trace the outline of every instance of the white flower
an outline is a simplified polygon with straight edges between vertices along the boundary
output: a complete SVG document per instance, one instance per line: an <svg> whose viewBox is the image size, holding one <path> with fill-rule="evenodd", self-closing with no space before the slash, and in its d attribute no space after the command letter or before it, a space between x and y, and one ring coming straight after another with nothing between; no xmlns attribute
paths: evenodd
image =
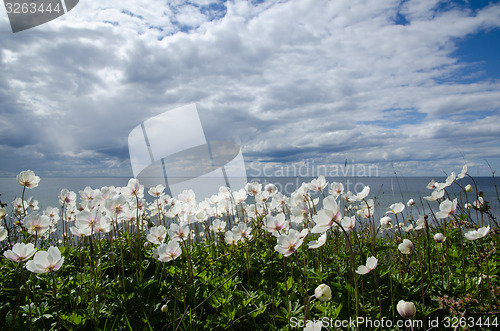
<svg viewBox="0 0 500 331"><path fill-rule="evenodd" d="M439 189L435 189L431 194L431 196L426 196L423 198L429 201L435 201L443 197L445 192L446 191Z"/></svg>
<svg viewBox="0 0 500 331"><path fill-rule="evenodd" d="M388 213L396 214L400 213L404 210L405 206L402 202L398 202L400 203L395 203L390 205L389 209L390 210L385 213L390 214Z"/></svg>
<svg viewBox="0 0 500 331"><path fill-rule="evenodd" d="M155 244L159 245L163 243L165 239L167 234L167 229L162 225L160 225L155 227L155 226L150 228L149 233L147 236L147 240L153 244Z"/></svg>
<svg viewBox="0 0 500 331"><path fill-rule="evenodd" d="M479 196L477 200L473 202L472 207L474 207L474 208L479 210L483 209L483 208L485 205L484 198Z"/></svg>
<svg viewBox="0 0 500 331"><path fill-rule="evenodd" d="M268 192L272 196L278 192L278 189L275 184L269 183L265 185L264 190Z"/></svg>
<svg viewBox="0 0 500 331"><path fill-rule="evenodd" d="M409 199L407 203L407 206L410 207L414 205L415 205L415 203L414 199Z"/></svg>
<svg viewBox="0 0 500 331"><path fill-rule="evenodd" d="M74 235L78 237L90 236L92 231L92 228L88 227L82 228L80 228L76 226L71 226L70 228L70 232Z"/></svg>
<svg viewBox="0 0 500 331"><path fill-rule="evenodd" d="M226 227L226 222L222 221L219 219L215 219L210 227L211 231L212 231L216 233L224 232Z"/></svg>
<svg viewBox="0 0 500 331"><path fill-rule="evenodd" d="M326 243L327 235L327 233L325 232L316 240L309 242L308 245L309 248L312 249L318 248L322 246Z"/></svg>
<svg viewBox="0 0 500 331"><path fill-rule="evenodd" d="M367 258L366 263L365 265L360 265L356 271L356 273L361 274L366 274L375 269L377 265L378 261L374 256L372 256Z"/></svg>
<svg viewBox="0 0 500 331"><path fill-rule="evenodd" d="M304 331L321 331L323 325L323 321L321 320L308 320L304 328Z"/></svg>
<svg viewBox="0 0 500 331"><path fill-rule="evenodd" d="M61 256L61 253L57 247L50 246L47 251L39 251L34 255L33 259L27 262L26 267L29 271L36 273L44 273L56 271L61 267L64 261L64 257Z"/></svg>
<svg viewBox="0 0 500 331"><path fill-rule="evenodd" d="M370 187L369 186L365 186L361 192L357 193L356 197L355 195L355 200L358 201L360 201L366 198L368 195L370 191Z"/></svg>
<svg viewBox="0 0 500 331"><path fill-rule="evenodd" d="M51 223L49 217L45 215L41 215L36 212L31 214L30 214L23 220L23 224L29 234L40 236L49 230Z"/></svg>
<svg viewBox="0 0 500 331"><path fill-rule="evenodd" d="M127 186L122 188L121 191L122 195L126 197L136 197L140 199L143 198L144 194L144 186L139 184L139 180L135 178L131 178L129 181Z"/></svg>
<svg viewBox="0 0 500 331"><path fill-rule="evenodd" d="M436 242L438 243L442 243L446 241L446 237L441 233L436 233L433 237Z"/></svg>
<svg viewBox="0 0 500 331"><path fill-rule="evenodd" d="M317 214L313 216L313 219L316 224L311 231L313 233L324 233L338 222L341 218L340 210L336 201L333 196L327 196L323 201L323 208Z"/></svg>
<svg viewBox="0 0 500 331"><path fill-rule="evenodd" d="M380 226L382 230L391 229L393 226L392 219L390 217L386 216L385 216L380 219Z"/></svg>
<svg viewBox="0 0 500 331"><path fill-rule="evenodd" d="M0 242L5 240L7 238L8 234L7 228L6 230L3 226L0 226Z"/></svg>
<svg viewBox="0 0 500 331"><path fill-rule="evenodd" d="M229 245L236 245L241 239L241 235L239 232L227 231L225 234L225 242Z"/></svg>
<svg viewBox="0 0 500 331"><path fill-rule="evenodd" d="M162 243L155 251L154 253L158 260L164 262L168 262L174 260L180 256L182 252L178 241L172 240L166 244Z"/></svg>
<svg viewBox="0 0 500 331"><path fill-rule="evenodd" d="M262 184L259 183L254 181L255 182L248 183L245 185L245 189L249 195L254 196L259 193L262 189Z"/></svg>
<svg viewBox="0 0 500 331"><path fill-rule="evenodd" d="M322 191L328 184L328 183L323 175L320 175L317 179L313 179L308 185L308 189L311 191L315 192Z"/></svg>
<svg viewBox="0 0 500 331"><path fill-rule="evenodd" d="M22 243L15 243L11 250L8 250L4 252L4 256L8 259L14 262L19 262L24 261L30 258L35 254L36 250L33 244L31 243L26 244Z"/></svg>
<svg viewBox="0 0 500 331"><path fill-rule="evenodd" d="M331 300L332 294L331 288L328 285L324 284L320 284L315 290L315 297L319 300L323 302L325 302Z"/></svg>
<svg viewBox="0 0 500 331"><path fill-rule="evenodd" d="M343 217L340 223L346 232L354 228L356 224L356 220L354 216L350 217L344 216L346 217Z"/></svg>
<svg viewBox="0 0 500 331"><path fill-rule="evenodd" d="M363 200L360 204L360 209L358 209L357 214L359 216L363 218L368 218L372 216L375 210L374 205L374 200L372 199L366 199L368 200Z"/></svg>
<svg viewBox="0 0 500 331"><path fill-rule="evenodd" d="M482 227L476 230L471 230L464 234L464 237L469 240L474 240L479 239L485 236L489 233L490 229L490 226L485 226L487 227Z"/></svg>
<svg viewBox="0 0 500 331"><path fill-rule="evenodd" d="M464 178L467 173L468 169L468 166L465 164L462 169L461 171L462 172L458 174L456 179L460 179Z"/></svg>
<svg viewBox="0 0 500 331"><path fill-rule="evenodd" d="M248 227L245 223L242 222L240 223L232 229L232 232L236 234L236 236L240 236L242 239L246 240L250 240L252 239L252 235L251 234L252 228Z"/></svg>
<svg viewBox="0 0 500 331"><path fill-rule="evenodd" d="M411 253L411 251L414 247L413 243L408 239L403 239L403 242L398 245L398 249L399 249L401 253L407 255Z"/></svg>
<svg viewBox="0 0 500 331"><path fill-rule="evenodd" d="M161 185L163 184L158 184L158 185L154 187L150 187L148 191L148 194L154 197L156 197L158 198L164 195L164 192L165 186Z"/></svg>
<svg viewBox="0 0 500 331"><path fill-rule="evenodd" d="M278 238L278 242L276 246L275 245L275 250L287 257L294 253L302 244L304 239L301 233L294 229L290 229L288 234L281 234Z"/></svg>
<svg viewBox="0 0 500 331"><path fill-rule="evenodd" d="M37 187L39 182L40 182L40 177L36 176L33 171L29 170L25 170L27 171L21 171L16 177L18 184L25 187L30 189L33 188Z"/></svg>
<svg viewBox="0 0 500 331"><path fill-rule="evenodd" d="M397 310L400 315L404 318L408 319L413 317L416 313L416 307L414 303L412 302L405 302L404 300L400 300L397 305Z"/></svg>
<svg viewBox="0 0 500 331"><path fill-rule="evenodd" d="M426 221L424 216L419 215L419 218L416 220L415 225L415 230L419 230L425 228Z"/></svg>
<svg viewBox="0 0 500 331"><path fill-rule="evenodd" d="M441 219L442 219L446 218L455 213L455 212L457 205L457 198L455 198L452 202L448 199L447 199L439 204L440 211L436 212L435 214L436 218Z"/></svg>
<svg viewBox="0 0 500 331"><path fill-rule="evenodd" d="M344 190L344 187L342 183L332 182L334 183L331 183L329 191L329 194L335 197L335 198L342 194Z"/></svg>
<svg viewBox="0 0 500 331"><path fill-rule="evenodd" d="M264 225L263 226L265 230L271 233L276 237L283 233L284 233L289 229L289 225L288 221L286 221L284 213L281 213L275 216L270 215L266 215L263 221L264 221Z"/></svg>
<svg viewBox="0 0 500 331"><path fill-rule="evenodd" d="M168 231L168 234L172 240L178 241L185 240L188 238L189 232L189 227L187 226L180 226L179 224L173 223L172 223Z"/></svg>

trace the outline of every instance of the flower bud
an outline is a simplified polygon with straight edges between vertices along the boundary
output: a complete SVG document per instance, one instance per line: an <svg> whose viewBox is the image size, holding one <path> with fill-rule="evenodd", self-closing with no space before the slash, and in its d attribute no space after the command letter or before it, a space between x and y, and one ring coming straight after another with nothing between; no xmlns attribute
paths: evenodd
<svg viewBox="0 0 500 331"><path fill-rule="evenodd" d="M414 205L415 205L415 203L414 199L409 199L407 203L408 207L410 207Z"/></svg>
<svg viewBox="0 0 500 331"><path fill-rule="evenodd" d="M331 289L328 285L324 284L320 284L315 290L315 297L319 300L323 302L328 301L331 299L332 295Z"/></svg>
<svg viewBox="0 0 500 331"><path fill-rule="evenodd" d="M434 240L438 243L442 243L446 241L446 237L441 233L436 233L433 238L434 238Z"/></svg>
<svg viewBox="0 0 500 331"><path fill-rule="evenodd" d="M468 194L469 193L473 192L473 189L471 185L469 184L465 186L465 190Z"/></svg>
<svg viewBox="0 0 500 331"><path fill-rule="evenodd" d="M161 307L161 311L165 313L168 311L168 307L166 304Z"/></svg>
<svg viewBox="0 0 500 331"><path fill-rule="evenodd" d="M414 303L412 302L405 302L404 300L400 300L397 305L397 310L400 315L404 318L408 319L413 317L416 313L416 307Z"/></svg>

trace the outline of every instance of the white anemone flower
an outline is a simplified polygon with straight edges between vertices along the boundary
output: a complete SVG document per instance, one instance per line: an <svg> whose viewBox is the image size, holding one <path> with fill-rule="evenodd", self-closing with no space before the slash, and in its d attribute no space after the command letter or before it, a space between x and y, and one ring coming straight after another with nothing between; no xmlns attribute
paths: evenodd
<svg viewBox="0 0 500 331"><path fill-rule="evenodd" d="M92 230L90 227L80 228L77 226L71 226L70 228L70 232L77 237L81 237L90 236L92 231Z"/></svg>
<svg viewBox="0 0 500 331"><path fill-rule="evenodd" d="M402 254L409 255L414 247L414 245L411 240L407 239L403 239L403 242L398 245L398 248Z"/></svg>
<svg viewBox="0 0 500 331"><path fill-rule="evenodd" d="M128 183L126 187L121 188L121 193L126 197L136 197L140 199L144 198L144 185L140 184L138 179L134 178L131 178Z"/></svg>
<svg viewBox="0 0 500 331"><path fill-rule="evenodd" d="M15 243L11 250L8 250L4 252L4 256L8 259L14 262L21 262L27 260L32 257L35 253L36 249L32 243L25 244L23 243Z"/></svg>
<svg viewBox="0 0 500 331"><path fill-rule="evenodd" d="M386 212L386 214L397 214L402 212L405 208L405 207L404 203L400 202L392 204L391 204L389 208L389 211Z"/></svg>
<svg viewBox="0 0 500 331"><path fill-rule="evenodd" d="M153 244L160 245L163 243L167 235L167 230L164 225L160 225L158 226L154 226L149 229L149 233L146 238L147 238L147 240Z"/></svg>
<svg viewBox="0 0 500 331"><path fill-rule="evenodd" d="M460 173L457 175L456 179L461 179L465 177L468 171L468 166L465 164L462 169Z"/></svg>
<svg viewBox="0 0 500 331"><path fill-rule="evenodd" d="M328 183L323 175L321 175L317 178L310 181L312 182L308 183L308 189L311 191L315 192L322 191L328 184Z"/></svg>
<svg viewBox="0 0 500 331"><path fill-rule="evenodd" d="M177 259L182 253L182 251L178 241L170 240L167 245L163 243L154 251L154 255L157 256L158 261L167 262Z"/></svg>
<svg viewBox="0 0 500 331"><path fill-rule="evenodd" d="M446 191L439 189L437 189L433 191L430 196L426 196L423 198L429 201L435 201L443 197L445 192Z"/></svg>
<svg viewBox="0 0 500 331"><path fill-rule="evenodd" d="M318 248L322 246L326 243L327 236L327 232L325 232L316 240L314 240L308 243L308 248L313 249Z"/></svg>
<svg viewBox="0 0 500 331"><path fill-rule="evenodd" d="M452 202L448 199L444 200L446 201L441 202L439 207L440 209L439 211L435 213L436 218L441 219L442 219L446 218L455 213L457 205L457 198L455 198Z"/></svg>
<svg viewBox="0 0 500 331"><path fill-rule="evenodd" d="M275 216L270 215L266 215L264 219L264 226L263 224L264 229L272 234L277 237L281 234L286 232L289 228L289 223L285 218L285 213L281 213Z"/></svg>
<svg viewBox="0 0 500 331"><path fill-rule="evenodd" d="M269 183L265 185L264 190L268 192L271 196L275 195L278 191L278 189L276 185L271 183Z"/></svg>
<svg viewBox="0 0 500 331"><path fill-rule="evenodd" d="M408 319L413 317L416 313L416 307L414 303L412 302L405 302L404 300L400 300L397 305L397 310L400 315L404 318Z"/></svg>
<svg viewBox="0 0 500 331"><path fill-rule="evenodd" d="M244 202L248 196L248 195L245 189L240 189L240 190L232 192L233 200L234 198L236 204L238 204Z"/></svg>
<svg viewBox="0 0 500 331"><path fill-rule="evenodd" d="M49 217L45 215L41 215L36 212L30 214L23 220L23 224L29 234L40 236L47 232L51 226L51 222Z"/></svg>
<svg viewBox="0 0 500 331"><path fill-rule="evenodd" d="M7 238L8 234L7 228L6 230L3 226L0 226L0 242L5 240Z"/></svg>
<svg viewBox="0 0 500 331"><path fill-rule="evenodd" d="M360 203L360 207L357 211L357 215L362 218L370 218L373 214L375 210L374 205L374 200L372 199L366 199L368 200L364 200Z"/></svg>
<svg viewBox="0 0 500 331"><path fill-rule="evenodd" d="M73 206L76 202L76 193L67 189L62 189L59 195L59 202L62 206L64 204Z"/></svg>
<svg viewBox="0 0 500 331"><path fill-rule="evenodd" d="M168 231L168 234L172 240L178 241L182 241L187 239L190 232L188 226L176 224L177 223L172 223Z"/></svg>
<svg viewBox="0 0 500 331"><path fill-rule="evenodd" d="M215 219L210 226L210 230L211 230L216 233L224 232L226 228L226 222L219 219Z"/></svg>
<svg viewBox="0 0 500 331"><path fill-rule="evenodd" d="M21 171L16 177L18 184L24 187L31 189L37 187L40 181L40 177L36 176L34 172L30 170L25 170L27 171Z"/></svg>
<svg viewBox="0 0 500 331"><path fill-rule="evenodd" d="M53 272L59 270L62 265L64 261L64 257L61 256L60 250L56 247L50 246L47 251L39 251L34 255L33 259L27 262L26 267L31 272L40 274L42 273Z"/></svg>
<svg viewBox="0 0 500 331"><path fill-rule="evenodd" d="M330 186L329 193L331 195L335 197L335 198L339 196L343 193L344 189L344 187L342 183L332 182Z"/></svg>
<svg viewBox="0 0 500 331"><path fill-rule="evenodd" d="M315 294L314 294L316 298L317 299L323 302L325 302L331 300L332 296L332 292L330 287L329 286L325 284L320 284L315 290Z"/></svg>
<svg viewBox="0 0 500 331"><path fill-rule="evenodd" d="M346 217L343 217L340 223L346 232L354 228L356 224L356 221L355 216L350 217L344 216Z"/></svg>
<svg viewBox="0 0 500 331"><path fill-rule="evenodd" d="M240 236L242 240L246 240L247 241L252 239L252 235L251 234L252 228L247 226L247 224L243 222L240 223L232 229L232 232L236 233L236 236Z"/></svg>
<svg viewBox="0 0 500 331"><path fill-rule="evenodd" d="M294 253L302 244L304 239L301 234L301 233L294 229L290 229L288 234L281 234L278 238L278 242L276 246L275 245L275 250L287 257Z"/></svg>
<svg viewBox="0 0 500 331"><path fill-rule="evenodd" d="M391 229L393 226L392 220L389 216L385 216L380 219L380 226L382 230Z"/></svg>
<svg viewBox="0 0 500 331"><path fill-rule="evenodd" d="M304 331L320 331L322 330L323 322L322 320L307 320L307 321L304 327Z"/></svg>
<svg viewBox="0 0 500 331"><path fill-rule="evenodd" d="M158 184L157 186L149 188L148 193L150 196L158 198L164 195L165 186L161 184Z"/></svg>
<svg viewBox="0 0 500 331"><path fill-rule="evenodd" d="M360 265L356 271L356 273L363 275L368 273L375 269L377 267L378 261L374 256L369 256L371 257L368 257L365 263L365 265Z"/></svg>
<svg viewBox="0 0 500 331"><path fill-rule="evenodd" d="M446 237L441 233L436 233L433 237L436 242L438 243L442 243L446 241Z"/></svg>
<svg viewBox="0 0 500 331"><path fill-rule="evenodd" d="M425 228L426 221L425 220L425 216L423 216L419 215L419 218L416 220L415 225L415 230L420 230Z"/></svg>
<svg viewBox="0 0 500 331"><path fill-rule="evenodd" d="M490 230L490 226L485 226L487 227L482 227L476 230L471 230L464 234L464 237L469 240L476 240L484 237L488 234Z"/></svg>
<svg viewBox="0 0 500 331"><path fill-rule="evenodd" d="M367 197L370 191L370 187L369 186L365 186L361 192L357 193L355 197L356 199L356 201L361 201Z"/></svg>
<svg viewBox="0 0 500 331"><path fill-rule="evenodd" d="M229 245L236 245L241 239L241 235L239 232L227 231L225 234L225 242Z"/></svg>
<svg viewBox="0 0 500 331"><path fill-rule="evenodd" d="M254 182L248 183L245 185L245 189L249 195L254 196L259 193L262 189L262 184L259 183L255 181Z"/></svg>
<svg viewBox="0 0 500 331"><path fill-rule="evenodd" d="M311 233L323 233L332 227L337 225L336 222L339 222L342 217L341 213L336 200L333 196L327 196L323 201L323 208L317 214L313 216L313 219L316 224L311 231Z"/></svg>

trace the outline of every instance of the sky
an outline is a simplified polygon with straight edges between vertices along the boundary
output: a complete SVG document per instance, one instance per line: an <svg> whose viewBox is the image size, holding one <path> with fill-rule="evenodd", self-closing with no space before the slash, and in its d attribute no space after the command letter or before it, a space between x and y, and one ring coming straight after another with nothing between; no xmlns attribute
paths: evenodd
<svg viewBox="0 0 500 331"><path fill-rule="evenodd" d="M96 1L80 0L77 6L59 18L31 29L12 33L5 7L0 6L0 176L13 176L29 168L41 176L133 176L127 140L129 133L143 121L175 108L196 102L207 140L232 140L240 144L249 176L284 174L282 169L300 169L302 175L315 175L314 168L328 167L330 173L342 174L342 169L361 175L439 176L460 170L466 162L472 175L488 176L500 169L500 7L499 1L369 0L271 0L267 1L215 0L170 1L120 0ZM175 139L168 139L165 144L176 144Z"/></svg>

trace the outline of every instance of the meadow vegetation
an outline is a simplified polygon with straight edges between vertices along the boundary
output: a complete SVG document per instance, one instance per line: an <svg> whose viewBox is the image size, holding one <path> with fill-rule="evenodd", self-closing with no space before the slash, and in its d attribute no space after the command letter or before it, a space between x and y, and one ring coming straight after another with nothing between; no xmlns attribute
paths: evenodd
<svg viewBox="0 0 500 331"><path fill-rule="evenodd" d="M499 323L500 289L498 247L500 243L498 220L476 185L461 185L465 176L474 182L465 165L460 174L451 173L443 183L429 182L429 195L395 203L389 206L378 206L367 185L361 192L345 192L342 183L328 183L323 176L304 184L289 196L282 195L273 184L248 183L242 190L221 189L208 199L197 201L193 191L187 190L175 198L165 194L163 185L149 188L147 203L143 186L134 178L124 187L85 188L77 193L62 189L59 197L60 207L40 210L35 199L24 197L39 185L41 179L28 169L17 176L22 197L0 207L2 258L0 264L0 322L4 330L89 330L211 330L338 329L421 330L449 328L495 330ZM382 218L375 212L375 208L382 208Z"/></svg>

